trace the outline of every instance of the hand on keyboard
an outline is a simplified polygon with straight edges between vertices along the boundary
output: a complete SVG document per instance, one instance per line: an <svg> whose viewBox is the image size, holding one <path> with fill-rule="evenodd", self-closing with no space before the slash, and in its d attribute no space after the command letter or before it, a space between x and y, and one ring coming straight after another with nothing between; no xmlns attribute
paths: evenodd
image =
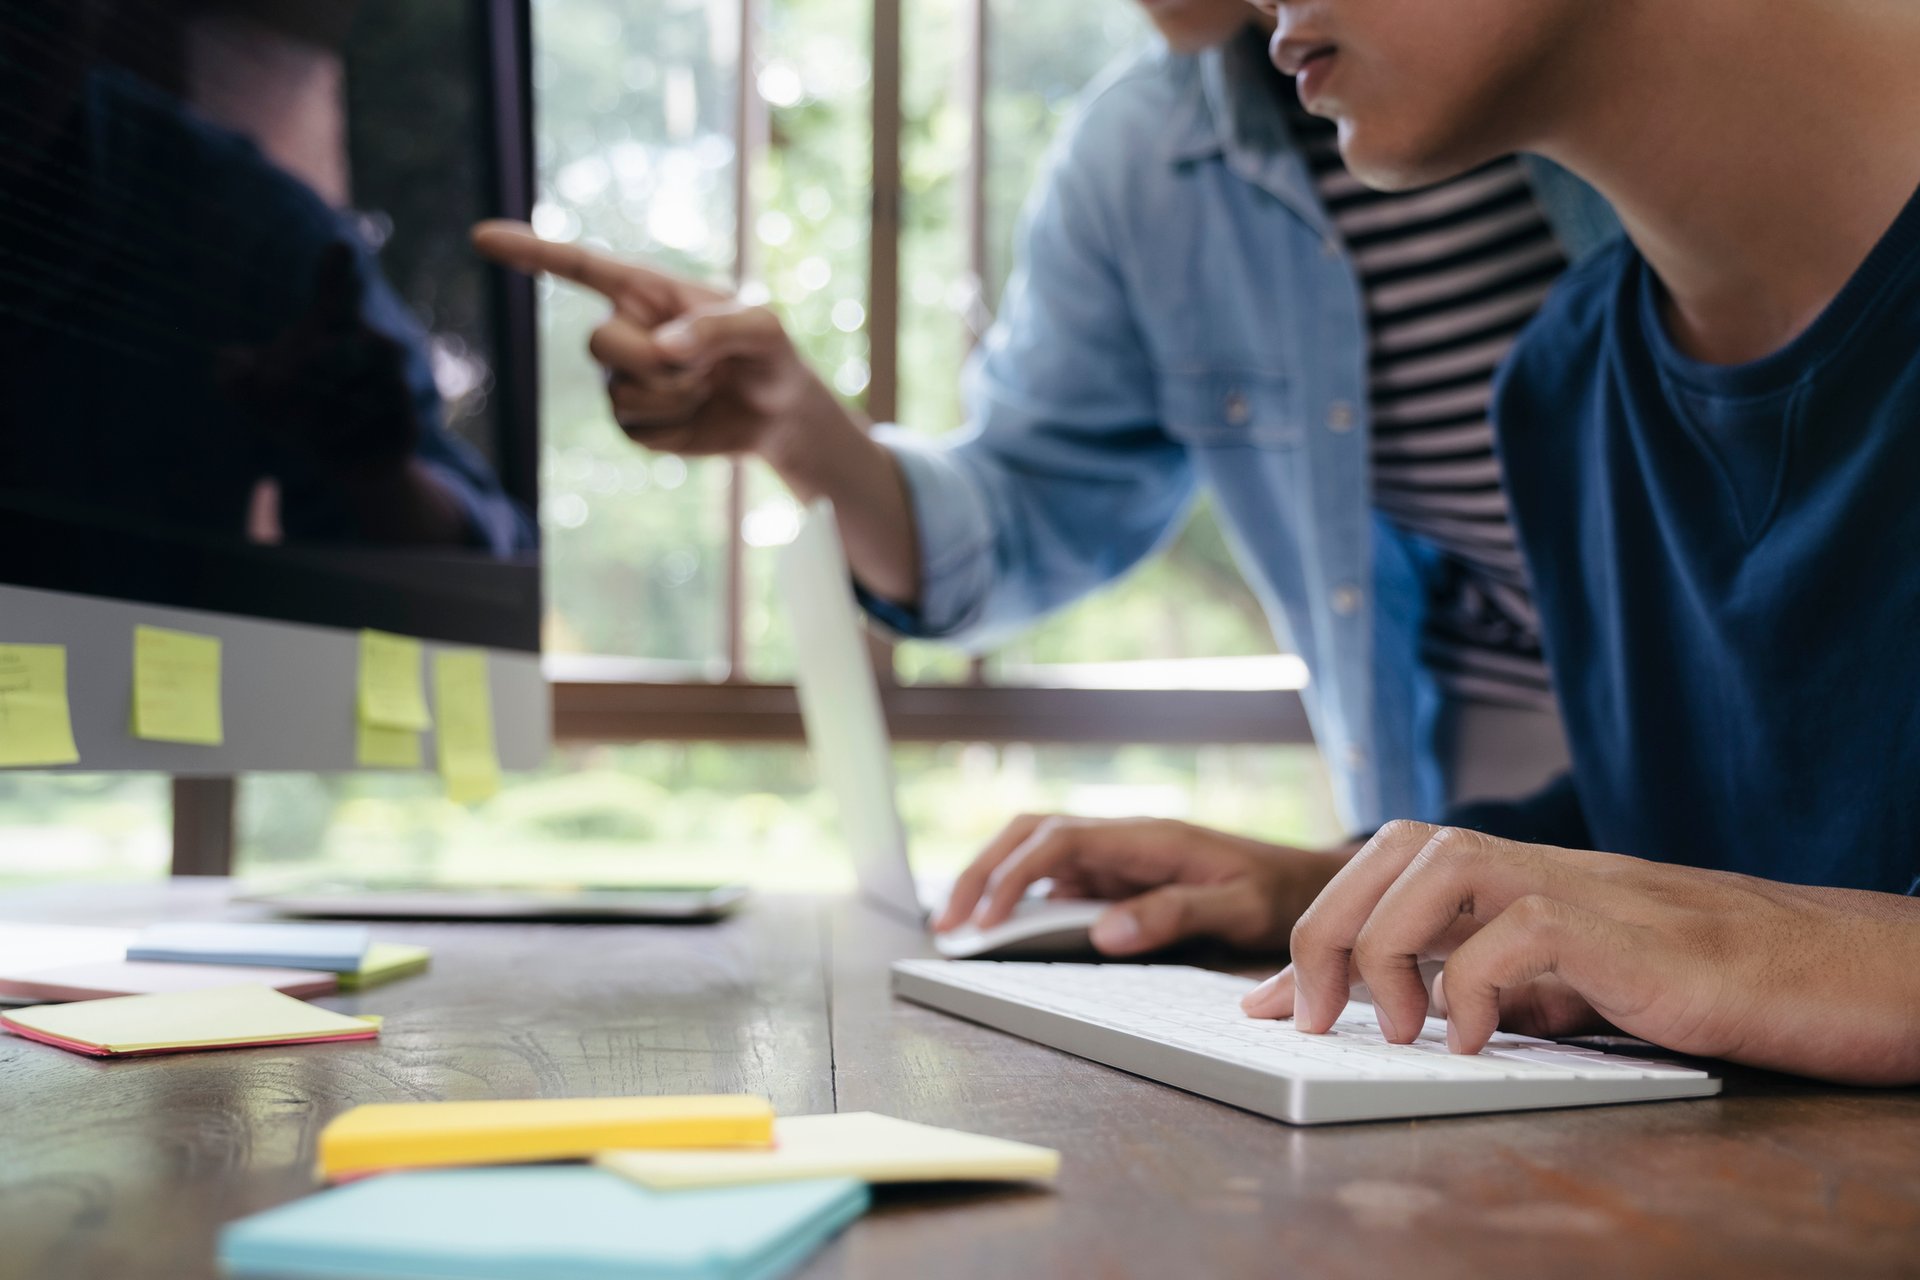
<svg viewBox="0 0 1920 1280"><path fill-rule="evenodd" d="M1097 922L1091 934L1095 947L1108 955L1138 955L1188 938L1214 937L1245 948L1279 947L1296 918L1353 851L1318 853L1263 843L1175 821L1144 819L1107 820L1031 815L1016 819L965 869L935 927L945 932L969 921L985 929L1009 918L1030 886L1051 877L1054 896L1120 902Z"/></svg>
<svg viewBox="0 0 1920 1280"><path fill-rule="evenodd" d="M1399 821L1388 825L1336 877L1292 932L1293 965L1245 998L1247 1013L1270 1018L1291 1016L1302 1031L1323 1032L1344 1010L1352 981L1366 982L1389 1040L1405 1044L1421 1032L1429 999L1415 966L1423 959L1446 958L1439 995L1447 1010L1449 1043L1457 1052L1476 1053L1499 1026L1536 1035L1566 1034L1598 1018L1669 1049L1852 1083L1884 1084L1920 1082L1920 901L1895 895L1799 886L1609 854L1518 844L1462 830Z"/></svg>

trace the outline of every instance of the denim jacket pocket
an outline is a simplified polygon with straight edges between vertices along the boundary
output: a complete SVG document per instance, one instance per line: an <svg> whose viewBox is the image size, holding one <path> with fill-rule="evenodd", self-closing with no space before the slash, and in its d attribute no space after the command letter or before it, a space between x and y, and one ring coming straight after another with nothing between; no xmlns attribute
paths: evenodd
<svg viewBox="0 0 1920 1280"><path fill-rule="evenodd" d="M1159 379L1163 425L1169 435L1192 446L1215 448L1241 446L1274 449L1298 448L1305 436L1292 405L1289 380L1277 373L1238 369L1163 371Z"/></svg>

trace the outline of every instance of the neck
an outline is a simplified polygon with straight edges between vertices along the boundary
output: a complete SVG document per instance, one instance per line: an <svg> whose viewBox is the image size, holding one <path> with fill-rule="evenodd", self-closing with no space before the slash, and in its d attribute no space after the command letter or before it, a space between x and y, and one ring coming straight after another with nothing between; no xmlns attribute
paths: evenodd
<svg viewBox="0 0 1920 1280"><path fill-rule="evenodd" d="M1694 0L1645 4L1608 0L1618 7L1583 40L1574 66L1557 68L1569 110L1547 121L1532 148L1584 175L1609 198L1665 289L1665 318L1676 342L1695 358L1720 363L1748 362L1777 350L1810 325L1853 275L1920 186L1920 9L1904 0Z"/></svg>

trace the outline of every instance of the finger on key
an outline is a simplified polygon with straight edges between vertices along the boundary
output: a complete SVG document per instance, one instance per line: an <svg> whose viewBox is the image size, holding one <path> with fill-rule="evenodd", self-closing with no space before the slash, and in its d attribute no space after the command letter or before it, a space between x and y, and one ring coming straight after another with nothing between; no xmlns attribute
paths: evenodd
<svg viewBox="0 0 1920 1280"><path fill-rule="evenodd" d="M1609 998L1625 1002L1637 988L1657 988L1660 980L1644 971L1661 949L1644 932L1597 913L1541 894L1518 897L1449 959L1445 979L1449 1047L1456 1053L1477 1054L1500 1026L1501 995L1552 975L1590 1002Z"/></svg>
<svg viewBox="0 0 1920 1280"><path fill-rule="evenodd" d="M1303 1031L1324 1032L1346 1007L1352 983L1352 955L1355 942L1382 897L1442 829L1429 824L1402 820L1387 824L1336 875L1297 922L1291 934L1290 955L1294 977L1294 1021Z"/></svg>
<svg viewBox="0 0 1920 1280"><path fill-rule="evenodd" d="M1574 889L1578 878L1537 847L1494 839L1466 829L1444 828L1436 832L1397 879L1383 892L1352 945L1352 969L1358 980L1366 984L1388 1040L1404 1044L1418 1035L1431 1002L1420 968L1421 961L1446 956L1481 930L1482 924L1525 895Z"/></svg>

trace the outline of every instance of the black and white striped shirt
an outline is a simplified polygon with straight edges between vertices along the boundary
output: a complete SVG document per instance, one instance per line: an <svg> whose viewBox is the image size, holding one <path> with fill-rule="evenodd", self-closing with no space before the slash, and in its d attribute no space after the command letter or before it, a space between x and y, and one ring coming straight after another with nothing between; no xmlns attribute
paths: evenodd
<svg viewBox="0 0 1920 1280"><path fill-rule="evenodd" d="M1374 504L1389 520L1437 549L1443 563L1423 647L1429 664L1451 695L1482 701L1551 707L1551 684L1539 644L1537 618L1506 504L1489 415L1494 374L1568 263L1518 161L1508 158L1432 188L1400 193L1374 192L1349 173L1339 153L1333 124L1306 114L1288 84L1281 91L1321 197L1355 264L1365 297L1371 340L1372 461Z"/></svg>

